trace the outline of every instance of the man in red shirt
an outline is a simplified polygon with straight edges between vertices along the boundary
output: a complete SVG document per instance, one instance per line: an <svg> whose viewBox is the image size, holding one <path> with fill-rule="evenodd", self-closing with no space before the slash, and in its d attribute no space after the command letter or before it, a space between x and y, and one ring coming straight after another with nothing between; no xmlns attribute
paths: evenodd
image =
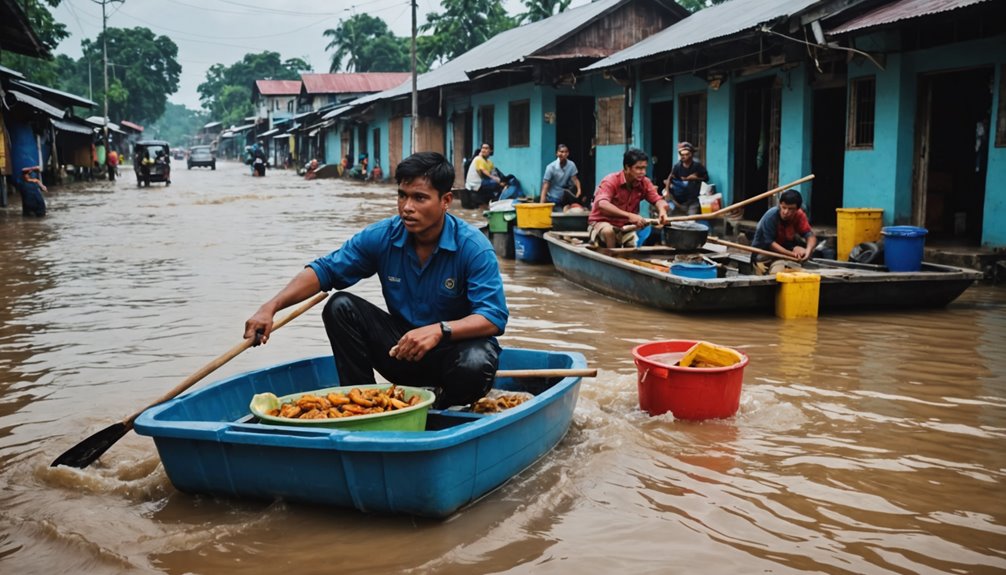
<svg viewBox="0 0 1006 575"><path fill-rule="evenodd" d="M645 228L648 224L647 219L638 213L640 203L644 199L658 207L660 224L665 224L669 206L646 175L648 157L643 151L634 148L626 151L623 157L623 170L604 177L596 190L592 209L588 219L588 228L591 243L611 248L636 246L636 236L635 231L622 232L621 228L627 224L631 224L637 228Z"/></svg>
<svg viewBox="0 0 1006 575"><path fill-rule="evenodd" d="M779 206L769 209L759 221L752 243L753 247L778 253L796 258L802 262L809 260L816 246L817 239L802 208L802 196L797 190L786 190L780 197ZM788 267L800 267L798 263L777 259L771 261L768 273L774 274ZM765 273L768 262L764 256L759 259L753 258L757 272Z"/></svg>

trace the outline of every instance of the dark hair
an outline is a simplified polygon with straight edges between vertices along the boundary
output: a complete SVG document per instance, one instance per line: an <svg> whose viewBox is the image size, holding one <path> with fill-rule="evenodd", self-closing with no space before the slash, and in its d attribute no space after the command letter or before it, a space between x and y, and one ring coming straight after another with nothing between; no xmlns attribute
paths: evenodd
<svg viewBox="0 0 1006 575"><path fill-rule="evenodd" d="M632 166L641 161L648 161L648 157L646 153L637 148L631 148L625 152L623 156L623 168Z"/></svg>
<svg viewBox="0 0 1006 575"><path fill-rule="evenodd" d="M558 145L556 150L557 152L563 149L565 149L569 150L568 146L560 143Z"/></svg>
<svg viewBox="0 0 1006 575"><path fill-rule="evenodd" d="M783 192L780 197L779 202L790 205L794 205L799 209L802 205L802 195L796 190L790 189Z"/></svg>
<svg viewBox="0 0 1006 575"><path fill-rule="evenodd" d="M395 180L399 184L421 178L426 178L441 197L451 191L455 176L453 167L442 154L435 152L418 152L407 157L398 164L395 171Z"/></svg>

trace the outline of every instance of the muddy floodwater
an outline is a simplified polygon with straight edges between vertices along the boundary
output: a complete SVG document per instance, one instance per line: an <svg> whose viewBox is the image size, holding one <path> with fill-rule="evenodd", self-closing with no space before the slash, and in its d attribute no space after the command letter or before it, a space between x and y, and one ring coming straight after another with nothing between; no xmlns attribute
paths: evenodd
<svg viewBox="0 0 1006 575"><path fill-rule="evenodd" d="M0 215L0 574L170 574L475 573L640 574L691 573L1004 573L1006 564L1006 289L976 285L946 309L891 313L849 313L788 322L769 315L676 315L608 299L564 280L551 267L504 260L502 270L511 317L502 345L582 352L600 374L583 382L571 429L556 449L487 497L442 522L283 502L231 500L181 493L172 488L151 439L131 433L86 470L48 467L53 459L82 439L143 407L241 340L244 319L314 257L337 247L360 227L396 212L393 186L301 179L281 170L253 179L244 165L220 162L217 170L186 169L176 161L172 185L137 188L132 178L54 188L45 219L23 219L16 199ZM649 416L639 410L632 347L662 339L702 339L740 349L748 355L739 412L734 418L697 423ZM329 351L318 307L275 333L269 345L242 353L202 382ZM383 306L378 282L371 278L351 290ZM482 216L454 202L457 213L477 222Z"/></svg>

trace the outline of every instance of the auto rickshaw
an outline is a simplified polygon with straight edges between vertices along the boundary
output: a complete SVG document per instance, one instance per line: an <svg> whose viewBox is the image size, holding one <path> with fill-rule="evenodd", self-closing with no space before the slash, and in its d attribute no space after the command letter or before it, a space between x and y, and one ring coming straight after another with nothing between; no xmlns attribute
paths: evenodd
<svg viewBox="0 0 1006 575"><path fill-rule="evenodd" d="M170 175L170 147L168 142L159 140L140 140L135 143L134 148L133 164L138 186L149 186L151 182L164 182L166 186L171 184Z"/></svg>

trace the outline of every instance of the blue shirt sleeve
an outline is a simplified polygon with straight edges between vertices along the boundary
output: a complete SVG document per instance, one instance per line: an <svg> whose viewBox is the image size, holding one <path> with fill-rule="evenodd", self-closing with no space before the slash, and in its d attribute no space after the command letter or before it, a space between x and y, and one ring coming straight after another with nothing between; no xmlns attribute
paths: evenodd
<svg viewBox="0 0 1006 575"><path fill-rule="evenodd" d="M480 315L484 317L499 329L499 335L503 335L508 319L508 310L505 299L503 286L498 263L495 253L490 245L488 249L481 250L471 256L467 291L472 313Z"/></svg>
<svg viewBox="0 0 1006 575"><path fill-rule="evenodd" d="M366 228L353 236L338 249L325 256L319 258L307 265L315 271L321 285L321 290L344 289L356 284L360 280L373 275L377 272L380 255L377 251L379 245L384 245L383 239L389 232L388 222L379 222Z"/></svg>

